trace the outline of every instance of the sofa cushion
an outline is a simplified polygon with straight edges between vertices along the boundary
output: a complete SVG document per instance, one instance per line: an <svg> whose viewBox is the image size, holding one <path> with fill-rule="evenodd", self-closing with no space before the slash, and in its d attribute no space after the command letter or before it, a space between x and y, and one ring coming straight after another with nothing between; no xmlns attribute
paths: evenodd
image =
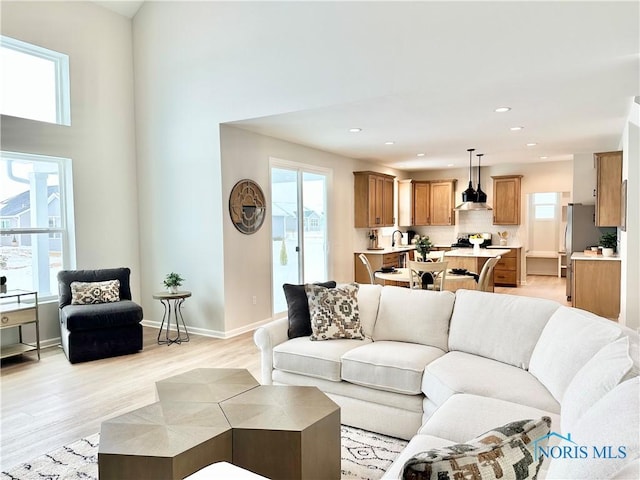
<svg viewBox="0 0 640 480"><path fill-rule="evenodd" d="M358 306L360 313L360 318L363 334L368 338L372 338L375 324L377 318L380 298L383 287L377 284L360 284L358 292Z"/></svg>
<svg viewBox="0 0 640 480"><path fill-rule="evenodd" d="M287 303L289 328L287 333L289 338L294 338L311 335L311 325L309 308L307 295L305 291L305 285L297 285L284 283L283 289ZM334 288L336 284L335 280L317 284L329 288Z"/></svg>
<svg viewBox="0 0 640 480"><path fill-rule="evenodd" d="M562 401L566 389L575 375L601 348L617 339L621 335L621 331L613 322L585 311L568 307L560 307L552 316L543 331L536 345L531 358L529 371L540 380L558 401Z"/></svg>
<svg viewBox="0 0 640 480"><path fill-rule="evenodd" d="M99 282L79 282L75 281L71 283L72 305L86 305L116 302L120 300L120 283L118 279Z"/></svg>
<svg viewBox="0 0 640 480"><path fill-rule="evenodd" d="M458 290L452 315L448 345L450 350L456 350L475 354L526 369L537 341L544 327L551 316L561 305L556 302L542 299L466 290Z"/></svg>
<svg viewBox="0 0 640 480"><path fill-rule="evenodd" d="M391 340L433 346L447 352L447 342L449 321L453 307L455 296L452 292L444 291L440 292L421 290L415 290L398 287L384 287L381 294L379 310L373 334L374 341Z"/></svg>
<svg viewBox="0 0 640 480"><path fill-rule="evenodd" d="M559 444L561 449L566 447L571 450L576 444L587 447L588 459L561 457L552 459L547 474L547 479L560 479L564 480L593 478L594 479L609 479L615 477L624 469L629 468L629 463L637 463L640 452L639 440L640 436L640 378L636 377L618 385L595 404L581 417L571 431L571 442L564 440ZM601 452L611 451L612 455L597 455L594 448Z"/></svg>
<svg viewBox="0 0 640 480"><path fill-rule="evenodd" d="M629 355L629 340L626 336L606 345L579 370L565 391L561 409L562 419L562 432L570 432L575 424L584 413L607 393L618 385L626 374L631 368L633 363Z"/></svg>
<svg viewBox="0 0 640 480"><path fill-rule="evenodd" d="M341 381L341 357L349 350L362 346L364 342L370 342L370 340L356 340L344 339L328 342L311 342L308 337L299 337L287 341L273 348L274 368L281 370L338 382Z"/></svg>
<svg viewBox="0 0 640 480"><path fill-rule="evenodd" d="M422 386L423 393L435 403L441 405L451 396L457 393L468 393L501 399L529 406L556 413L560 413L560 405L544 386L528 372L519 368L501 362L462 352L450 352L429 364L425 369Z"/></svg>
<svg viewBox="0 0 640 480"><path fill-rule="evenodd" d="M413 395L421 393L421 385L424 369L427 364L445 353L441 350L434 347L409 343L385 341L377 341L349 351L342 356L342 379L348 382L382 390Z"/></svg>
<svg viewBox="0 0 640 480"><path fill-rule="evenodd" d="M142 321L143 315L142 307L130 300L122 300L117 302L87 305L68 305L60 310L60 319L62 326L70 331L91 330L139 324Z"/></svg>
<svg viewBox="0 0 640 480"><path fill-rule="evenodd" d="M304 285L308 300L312 333L309 340L364 339L361 327L357 296L358 290L358 284L353 283L331 289L317 285Z"/></svg>
<svg viewBox="0 0 640 480"><path fill-rule="evenodd" d="M458 394L453 396L431 415L417 433L441 437L456 443L461 443L490 429L495 426L526 418L539 418L545 416L550 417L552 430L557 426L559 429L560 416L555 413L513 402L483 396L467 394Z"/></svg>
<svg viewBox="0 0 640 480"><path fill-rule="evenodd" d="M511 478L520 480L536 478L543 459L534 456L535 448L547 442L551 421L549 417L534 420L518 420L496 428L462 444L451 445L418 453L405 462L403 470L403 478L407 480L432 480L465 478L482 479Z"/></svg>

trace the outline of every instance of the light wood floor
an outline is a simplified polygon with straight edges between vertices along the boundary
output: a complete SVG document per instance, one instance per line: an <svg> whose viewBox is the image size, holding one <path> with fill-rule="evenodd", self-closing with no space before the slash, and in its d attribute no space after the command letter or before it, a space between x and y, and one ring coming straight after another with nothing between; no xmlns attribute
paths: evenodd
<svg viewBox="0 0 640 480"><path fill-rule="evenodd" d="M39 363L32 354L3 360L0 372L1 391L1 425L0 470L4 470L81 438L98 432L102 421L155 402L155 381L197 368L247 368L258 380L260 369L259 352L253 341L251 332L228 340L222 340L193 335L190 342L179 345L156 345L157 329L144 327L144 347L142 353L71 365L59 347L44 349Z"/></svg>
<svg viewBox="0 0 640 480"><path fill-rule="evenodd" d="M68 363L61 349L56 347L43 350L41 362L33 361L31 355L4 360L0 369L1 429L0 454L0 469L4 470L81 438L98 432L102 421L154 402L155 398L155 381L197 368L230 367L248 369L258 380L260 370L259 353L249 333L227 340L215 339L192 335L189 343L168 346L156 344L157 329L144 327L144 351L137 354L72 365ZM529 276L526 286L515 288L497 287L495 292L549 298L566 304L565 279L548 276Z"/></svg>

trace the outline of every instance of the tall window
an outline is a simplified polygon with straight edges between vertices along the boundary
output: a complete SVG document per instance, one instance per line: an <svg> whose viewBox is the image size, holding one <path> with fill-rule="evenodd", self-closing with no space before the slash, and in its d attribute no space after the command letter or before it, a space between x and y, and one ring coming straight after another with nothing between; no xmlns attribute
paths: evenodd
<svg viewBox="0 0 640 480"><path fill-rule="evenodd" d="M42 298L57 296L57 272L63 269L72 267L72 245L73 239L72 218L71 170L70 159L1 151L0 159L0 271L7 276L9 289L37 290Z"/></svg>
<svg viewBox="0 0 640 480"><path fill-rule="evenodd" d="M18 117L70 126L69 59L67 55L30 44L5 36L0 36L0 113Z"/></svg>

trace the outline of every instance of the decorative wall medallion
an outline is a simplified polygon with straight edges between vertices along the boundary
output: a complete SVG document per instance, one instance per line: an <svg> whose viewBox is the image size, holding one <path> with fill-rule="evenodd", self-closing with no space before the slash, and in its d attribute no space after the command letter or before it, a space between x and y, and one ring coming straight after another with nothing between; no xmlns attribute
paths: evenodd
<svg viewBox="0 0 640 480"><path fill-rule="evenodd" d="M231 192L229 200L229 211L231 219L235 227L243 234L252 234L258 231L261 227L264 221L266 210L265 196L259 185L254 181L247 179L243 179L236 183Z"/></svg>

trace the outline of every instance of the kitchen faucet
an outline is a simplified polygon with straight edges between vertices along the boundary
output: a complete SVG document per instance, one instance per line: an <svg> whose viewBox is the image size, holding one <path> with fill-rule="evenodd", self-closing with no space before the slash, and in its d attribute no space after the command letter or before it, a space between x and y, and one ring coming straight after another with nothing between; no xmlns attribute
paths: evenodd
<svg viewBox="0 0 640 480"><path fill-rule="evenodd" d="M391 246L394 247L395 245L395 233L401 233L402 236L403 232L399 230L394 230L391 235L392 241Z"/></svg>

